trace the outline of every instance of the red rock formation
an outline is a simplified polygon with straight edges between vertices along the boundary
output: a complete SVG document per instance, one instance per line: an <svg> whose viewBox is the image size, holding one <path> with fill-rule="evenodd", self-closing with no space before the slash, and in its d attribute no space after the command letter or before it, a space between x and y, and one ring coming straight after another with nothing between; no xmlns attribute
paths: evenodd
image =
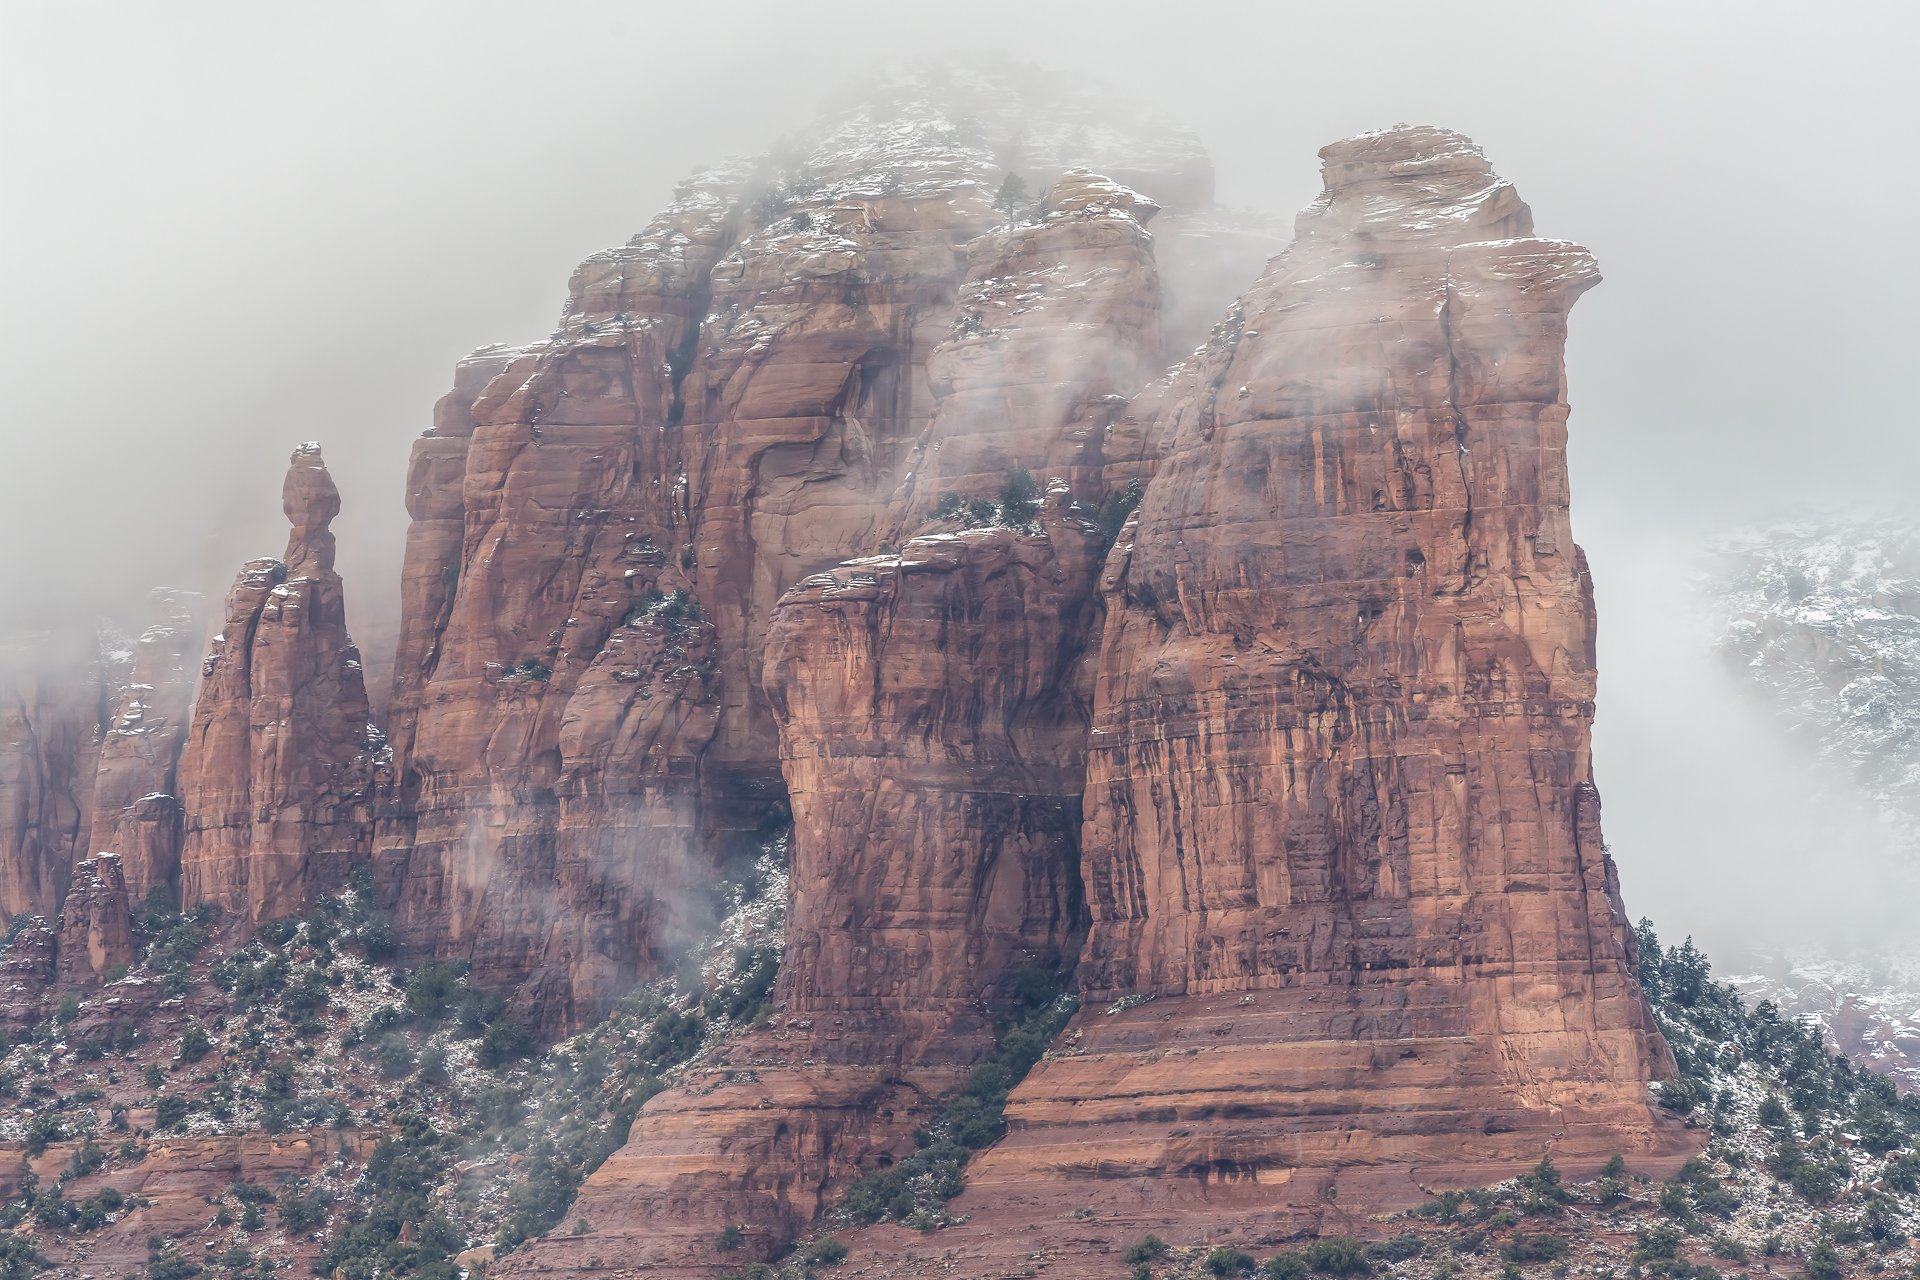
<svg viewBox="0 0 1920 1280"><path fill-rule="evenodd" d="M1226 1229L1242 1244L1314 1228L1360 1229L1368 1212L1421 1199L1421 1186L1487 1182L1552 1155L1583 1174L1619 1150L1640 1163L1678 1162L1695 1145L1650 1111L1645 1088L1672 1066L1639 990L1590 774L1594 618L1585 563L1568 530L1563 348L1568 307L1599 276L1579 246L1533 238L1529 210L1463 137L1404 127L1325 148L1326 193L1301 216L1295 243L1243 302L1243 322L1185 376L1186 396L1163 409L1174 436L1105 580L1109 603L1089 760L1084 865L1093 924L1079 974L1086 1004L1055 1053L1013 1095L1010 1136L973 1166L958 1210L973 1224L909 1258L1008 1257L1059 1251L1049 1274L1103 1274L1113 1250L1144 1228L1186 1245ZM1068 1212L1093 1213L1101 1225L1062 1230Z"/></svg>
<svg viewBox="0 0 1920 1280"><path fill-rule="evenodd" d="M107 725L93 780L89 848L119 854L129 901L139 905L156 885L172 890L178 876L181 817L175 773L188 725L200 634L195 612L200 598L189 593L156 591L152 602L161 619L144 631L136 646L130 680L122 690Z"/></svg>
<svg viewBox="0 0 1920 1280"><path fill-rule="evenodd" d="M752 829L781 794L775 727L760 687L761 651L779 599L796 582L914 531L935 499L900 483L918 470L935 395L928 357L953 336L955 298L972 268L963 246L1004 219L991 203L1001 176L993 150L938 108L849 111L786 167L707 173L683 186L673 207L627 246L588 260L576 273L560 328L544 345L476 355L414 453L401 641L391 715L393 758L378 839L379 877L411 949L464 956L483 985L518 989L521 1011L549 1031L577 1027L634 978L653 975L698 919L686 905L733 832ZM1158 358L1134 340L1157 327L1155 294L1132 270L1147 259L1147 238L1126 210L1149 203L1127 192L1117 217L1086 211L1082 256L1091 262L1096 231L1114 237L1114 284L1065 259L1050 266L1081 281L1123 335L1078 351L1125 350L1127 369L1095 375L1131 387ZM1025 369L998 369L1012 384L979 390L980 423L1029 401L1053 425L1046 389L1073 381L1048 367L1073 353L1027 341ZM1194 199L1206 159L1182 136L1144 148L1147 179ZM1088 454L1117 402L1076 406L1087 435L1055 453ZM1019 96L1002 87L1003 104L970 126L1014 136ZM982 303L1012 327L1046 328L1008 296ZM1061 233L1050 224L1010 239L1038 262ZM1072 130L1047 130L1029 147L1035 158L1070 152ZM1009 464L990 447L981 460L996 491Z"/></svg>
<svg viewBox="0 0 1920 1280"><path fill-rule="evenodd" d="M283 507L292 527L285 560L253 560L243 569L227 599L227 621L208 658L179 768L179 788L185 819L180 865L182 903L212 902L249 925L300 911L315 892L342 882L347 868L367 848L371 771L368 708L357 651L347 634L341 581L334 569L334 538L328 527L341 501L315 444L296 450L283 490Z"/></svg>
<svg viewBox="0 0 1920 1280"><path fill-rule="evenodd" d="M87 852L91 785L107 706L122 668L109 638L85 638L36 636L22 640L0 656L0 915L55 914L73 861Z"/></svg>
<svg viewBox="0 0 1920 1280"><path fill-rule="evenodd" d="M777 995L778 1027L748 1035L688 1086L656 1099L639 1117L630 1140L585 1187L579 1212L597 1231L544 1243L524 1267L590 1270L639 1262L670 1270L704 1271L722 1228L742 1225L756 1257L794 1237L864 1168L907 1152L928 1100L953 1091L994 1046L994 1018L1022 966L1057 972L1078 950L1083 919L1076 866L1087 714L1083 654L1098 622L1095 581L1104 539L1073 501L1070 477L1098 485L1105 421L1150 372L1159 350L1156 285L1144 198L1092 174L1072 173L1053 188L1034 225L1010 226L974 240L947 336L927 357L934 413L919 445L930 480L903 486L895 517L908 526L926 523L929 487L975 498L1002 489L1009 468L1026 463L1053 480L1043 502L968 529L963 515L891 555L850 560L787 591L769 626L763 677L780 736L795 833L787 941Z"/></svg>
<svg viewBox="0 0 1920 1280"><path fill-rule="evenodd" d="M104 852L75 864L65 900L57 938L56 979L64 987L86 987L100 985L115 969L124 970L135 959L128 904L128 890L119 857Z"/></svg>

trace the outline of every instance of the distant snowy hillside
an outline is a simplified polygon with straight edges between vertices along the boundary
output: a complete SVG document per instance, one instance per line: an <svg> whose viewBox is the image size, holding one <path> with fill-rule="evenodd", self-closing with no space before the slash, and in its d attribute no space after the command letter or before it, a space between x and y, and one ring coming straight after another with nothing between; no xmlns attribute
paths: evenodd
<svg viewBox="0 0 1920 1280"><path fill-rule="evenodd" d="M1887 1070L1907 1087L1920 1088L1920 527L1892 518L1795 522L1730 540L1715 551L1707 595L1725 621L1718 647L1733 669L1771 711L1781 729L1827 768L1809 770L1810 804L1830 799L1870 803L1887 838L1884 895L1913 903L1912 924L1889 935L1800 941L1758 939L1746 973L1732 980L1752 998L1776 998L1787 1011L1816 1018L1839 1046ZM1818 877L1822 850L1813 849L1807 873Z"/></svg>

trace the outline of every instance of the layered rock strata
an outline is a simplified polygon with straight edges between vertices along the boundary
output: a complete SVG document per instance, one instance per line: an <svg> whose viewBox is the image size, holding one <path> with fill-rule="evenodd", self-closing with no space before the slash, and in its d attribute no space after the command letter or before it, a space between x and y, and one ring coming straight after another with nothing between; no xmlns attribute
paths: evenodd
<svg viewBox="0 0 1920 1280"><path fill-rule="evenodd" d="M206 662L178 772L184 824L180 861L181 899L186 906L211 902L246 926L299 912L317 892L341 885L354 860L364 856L369 833L373 746L358 653L347 633L341 580L334 569L334 538L329 528L341 501L316 444L295 451L283 489L283 508L292 526L285 558L254 560L244 567L226 601L226 622Z"/></svg>

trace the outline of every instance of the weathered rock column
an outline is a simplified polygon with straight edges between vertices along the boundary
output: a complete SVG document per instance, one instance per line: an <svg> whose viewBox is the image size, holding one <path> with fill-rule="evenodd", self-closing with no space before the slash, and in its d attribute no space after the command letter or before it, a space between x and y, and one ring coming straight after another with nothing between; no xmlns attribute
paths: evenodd
<svg viewBox="0 0 1920 1280"><path fill-rule="evenodd" d="M341 579L334 569L334 538L329 526L341 503L316 444L296 449L283 490L283 508L293 528L284 560L254 560L244 567L227 599L225 625L207 660L178 774L185 821L181 860L182 905L213 902L248 926L301 911L315 894L344 883L346 871L369 851L372 744L359 655L347 632Z"/></svg>
<svg viewBox="0 0 1920 1280"><path fill-rule="evenodd" d="M101 984L116 969L125 969L134 958L127 887L120 860L116 855L103 853L76 863L65 902L57 939L56 980L63 986L87 987Z"/></svg>

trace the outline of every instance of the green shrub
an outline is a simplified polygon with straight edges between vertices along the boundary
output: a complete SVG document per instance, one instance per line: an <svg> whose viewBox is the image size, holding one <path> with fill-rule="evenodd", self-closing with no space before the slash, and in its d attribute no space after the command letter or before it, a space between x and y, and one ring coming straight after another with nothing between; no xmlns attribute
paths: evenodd
<svg viewBox="0 0 1920 1280"><path fill-rule="evenodd" d="M1691 1215L1691 1204L1685 1188L1677 1182L1669 1181L1661 1185L1658 1200L1659 1210L1670 1217L1685 1218Z"/></svg>
<svg viewBox="0 0 1920 1280"><path fill-rule="evenodd" d="M1841 1180L1838 1174L1830 1167L1810 1161L1803 1161L1794 1166L1789 1176L1789 1181L1795 1192L1810 1203L1823 1204L1831 1202L1840 1190Z"/></svg>
<svg viewBox="0 0 1920 1280"><path fill-rule="evenodd" d="M405 987L407 1009L416 1017L435 1021L451 1010L460 993L466 966L456 962L433 960L422 964L408 976Z"/></svg>
<svg viewBox="0 0 1920 1280"><path fill-rule="evenodd" d="M1890 1189L1903 1194L1913 1194L1920 1191L1920 1153L1909 1153L1889 1161L1884 1168L1884 1177Z"/></svg>
<svg viewBox="0 0 1920 1280"><path fill-rule="evenodd" d="M182 1256L169 1244L150 1253L148 1271L149 1280L190 1280L201 1273L202 1269Z"/></svg>
<svg viewBox="0 0 1920 1280"><path fill-rule="evenodd" d="M328 1200L325 1192L318 1189L303 1191L296 1185L283 1191L278 1198L277 1205L280 1224L284 1230L296 1236L306 1234L325 1220Z"/></svg>
<svg viewBox="0 0 1920 1280"><path fill-rule="evenodd" d="M416 1061L413 1050L403 1035L395 1033L382 1038L377 1047L376 1056L381 1075L388 1079L398 1079L411 1073L414 1069Z"/></svg>
<svg viewBox="0 0 1920 1280"><path fill-rule="evenodd" d="M1711 1247L1714 1256L1726 1260L1743 1263L1749 1260L1749 1252L1742 1243L1721 1233L1713 1237Z"/></svg>
<svg viewBox="0 0 1920 1280"><path fill-rule="evenodd" d="M1569 1248L1567 1240L1560 1235L1544 1234L1519 1234L1509 1242L1502 1254L1510 1262L1525 1263L1558 1261L1567 1255Z"/></svg>
<svg viewBox="0 0 1920 1280"><path fill-rule="evenodd" d="M1255 1267L1255 1260L1249 1255L1231 1246L1221 1245L1210 1250L1203 1260L1203 1266L1211 1275L1223 1277L1251 1272Z"/></svg>
<svg viewBox="0 0 1920 1280"><path fill-rule="evenodd" d="M447 1052L438 1046L429 1046L418 1055L418 1078L422 1083L434 1085L447 1085L451 1080Z"/></svg>
<svg viewBox="0 0 1920 1280"><path fill-rule="evenodd" d="M0 1280L22 1280L37 1271L50 1267L52 1263L38 1252L33 1240L27 1236L9 1233L0 1233Z"/></svg>
<svg viewBox="0 0 1920 1280"><path fill-rule="evenodd" d="M180 1045L175 1060L185 1063L197 1062L213 1049L212 1042L206 1030L197 1023L190 1023L182 1034Z"/></svg>
<svg viewBox="0 0 1920 1280"><path fill-rule="evenodd" d="M1158 1235L1148 1234L1133 1242L1125 1251L1124 1260L1130 1264L1155 1261L1165 1256L1168 1248Z"/></svg>
<svg viewBox="0 0 1920 1280"><path fill-rule="evenodd" d="M1370 1274L1371 1268L1364 1249L1358 1241L1347 1237L1328 1237L1312 1242L1305 1251L1307 1262L1314 1271L1334 1276L1355 1276Z"/></svg>
<svg viewBox="0 0 1920 1280"><path fill-rule="evenodd" d="M1421 1255L1426 1247L1422 1237L1412 1233L1404 1233L1389 1240L1370 1246L1366 1252L1371 1260L1393 1263L1405 1261Z"/></svg>
<svg viewBox="0 0 1920 1280"><path fill-rule="evenodd" d="M73 1177L84 1177L100 1169L106 1162L107 1157L105 1152L92 1137L87 1137L75 1151L69 1163L69 1174Z"/></svg>
<svg viewBox="0 0 1920 1280"><path fill-rule="evenodd" d="M481 1067L495 1069L528 1056L535 1046L532 1038L511 1015L503 1015L487 1027L476 1056Z"/></svg>
<svg viewBox="0 0 1920 1280"><path fill-rule="evenodd" d="M801 1261L809 1266L834 1266L844 1261L848 1253L847 1247L835 1237L829 1236L809 1244L800 1253Z"/></svg>
<svg viewBox="0 0 1920 1280"><path fill-rule="evenodd" d="M178 1095L161 1095L155 1099L156 1113L155 1126L163 1131L175 1128L185 1120L190 1110L189 1100Z"/></svg>
<svg viewBox="0 0 1920 1280"><path fill-rule="evenodd" d="M999 496L998 522L1011 527L1022 527L1032 520L1040 503L1041 491L1031 474L1023 466L1016 466L1007 475Z"/></svg>
<svg viewBox="0 0 1920 1280"><path fill-rule="evenodd" d="M1698 1082L1683 1077L1679 1079L1664 1081L1655 1086L1657 1100L1662 1107L1682 1116L1692 1114L1700 1104L1702 1091Z"/></svg>
<svg viewBox="0 0 1920 1280"><path fill-rule="evenodd" d="M1264 1265L1263 1272L1269 1280L1307 1280L1312 1270L1304 1254L1294 1250L1286 1250L1269 1259Z"/></svg>
<svg viewBox="0 0 1920 1280"><path fill-rule="evenodd" d="M50 1144L67 1136L66 1126L60 1115L51 1111L42 1111L33 1115L26 1126L24 1137L27 1155L36 1158L45 1153Z"/></svg>
<svg viewBox="0 0 1920 1280"><path fill-rule="evenodd" d="M722 1252L730 1252L740 1249L743 1239L741 1226L729 1224L719 1234L715 1242L715 1250Z"/></svg>

